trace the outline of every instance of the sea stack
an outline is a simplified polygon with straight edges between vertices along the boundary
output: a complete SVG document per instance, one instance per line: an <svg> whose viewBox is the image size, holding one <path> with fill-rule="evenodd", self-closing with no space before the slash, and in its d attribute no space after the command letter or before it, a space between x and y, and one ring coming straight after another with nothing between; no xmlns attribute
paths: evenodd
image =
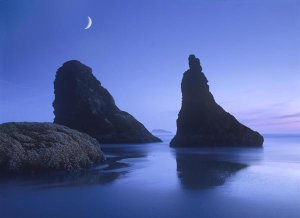
<svg viewBox="0 0 300 218"><path fill-rule="evenodd" d="M203 72L199 59L194 56L196 55L189 55L189 69L184 73L181 85L182 97L182 106L177 119L177 132L175 136L171 141L170 146L175 147L208 147L215 146L238 147L262 147L264 139L258 132L254 131L242 124L233 116L227 112L219 105L215 101L213 96L209 90L208 81Z"/></svg>
<svg viewBox="0 0 300 218"><path fill-rule="evenodd" d="M116 105L114 100L110 93L101 84L92 73L92 69L76 60L72 60L65 63L58 69L54 83L54 89L55 99L53 103L55 117L54 122L86 133L97 139L101 143L137 143L160 142L161 140L153 135L138 121L134 117L128 113L119 109Z"/></svg>

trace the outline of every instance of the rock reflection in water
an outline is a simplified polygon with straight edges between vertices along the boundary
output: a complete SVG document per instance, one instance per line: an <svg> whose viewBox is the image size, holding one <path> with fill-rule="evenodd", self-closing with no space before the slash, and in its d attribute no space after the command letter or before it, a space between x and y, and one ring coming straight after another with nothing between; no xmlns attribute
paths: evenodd
<svg viewBox="0 0 300 218"><path fill-rule="evenodd" d="M108 145L101 148L105 152L106 158L105 163L102 164L91 169L82 170L77 172L58 172L36 173L29 174L27 173L15 175L13 174L1 175L0 183L6 184L10 183L14 183L20 186L25 186L39 188L54 188L67 187L82 186L104 184L109 184L120 178L128 173L131 166L131 163L127 159L143 158L147 156L146 149L140 150L134 148L130 146L118 146Z"/></svg>
<svg viewBox="0 0 300 218"><path fill-rule="evenodd" d="M201 154L185 153L176 152L177 171L177 175L180 181L183 188L190 189L205 189L223 185L227 179L237 172L247 167L246 164L222 160L223 159L216 156L205 155Z"/></svg>

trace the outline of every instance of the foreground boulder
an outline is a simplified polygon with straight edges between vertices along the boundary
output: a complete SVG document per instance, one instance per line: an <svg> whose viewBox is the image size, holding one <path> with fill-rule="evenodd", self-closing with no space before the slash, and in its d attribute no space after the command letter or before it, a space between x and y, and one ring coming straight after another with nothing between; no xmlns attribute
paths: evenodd
<svg viewBox="0 0 300 218"><path fill-rule="evenodd" d="M264 140L262 136L257 132L250 129L237 121L236 118L227 112L215 102L213 95L209 91L208 81L202 71L199 59L193 55L189 55L189 67L191 68L184 73L181 85L182 97L182 106L177 119L177 132L170 145L174 147L210 146L246 146L261 147Z"/></svg>
<svg viewBox="0 0 300 218"><path fill-rule="evenodd" d="M100 148L99 142L95 139L84 133L79 132L63 126L50 123L26 123L5 123L0 125L0 169L7 171L22 171L57 170L74 170L89 167L104 160L103 154Z"/></svg>
<svg viewBox="0 0 300 218"><path fill-rule="evenodd" d="M90 67L86 66L78 61L73 60L64 63L62 67L58 69L54 83L54 87L55 99L53 103L55 118L53 123L61 124L86 133L97 139L102 143L137 143L158 142L162 140L154 136L139 122L131 115L124 111L122 111L117 107L113 98L110 94L93 75Z"/></svg>

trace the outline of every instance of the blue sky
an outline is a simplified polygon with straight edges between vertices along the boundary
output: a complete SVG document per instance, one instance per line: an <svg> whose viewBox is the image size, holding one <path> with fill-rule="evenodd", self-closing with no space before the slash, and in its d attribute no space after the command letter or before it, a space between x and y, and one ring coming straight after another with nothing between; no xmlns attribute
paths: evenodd
<svg viewBox="0 0 300 218"><path fill-rule="evenodd" d="M0 105L0 122L17 121L53 121L52 102L54 98L53 89L53 82L56 70L67 60L76 59L93 68L93 73L112 94L120 108L132 114L149 129L160 128L175 131L177 115L181 102L180 84L183 72L188 68L187 58L190 53L200 58L204 71L209 81L210 88L217 102L246 125L264 133L282 132L287 133L300 133L300 0L190 0L140 1L60 0L0 0ZM87 23L87 15L93 19L93 26L88 30L83 29Z"/></svg>

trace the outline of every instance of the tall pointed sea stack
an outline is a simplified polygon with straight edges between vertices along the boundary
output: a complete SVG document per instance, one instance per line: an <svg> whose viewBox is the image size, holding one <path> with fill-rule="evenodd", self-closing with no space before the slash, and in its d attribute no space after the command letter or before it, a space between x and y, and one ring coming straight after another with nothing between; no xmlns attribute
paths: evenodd
<svg viewBox="0 0 300 218"><path fill-rule="evenodd" d="M177 132L170 144L173 147L185 147L208 146L222 146L257 147L261 147L264 140L262 136L257 132L250 129L237 121L236 118L227 112L215 102L213 95L209 91L208 81L202 71L199 59L193 55L189 55L189 69L184 73L181 85L182 97L182 106L177 119Z"/></svg>
<svg viewBox="0 0 300 218"><path fill-rule="evenodd" d="M154 136L138 121L134 117L128 113L119 109L116 105L114 100L110 93L105 89L92 73L92 69L76 60L65 62L62 67L58 69L54 83L54 87L55 99L53 103L55 117L54 122L86 133L97 139L102 143L137 143L158 142L162 140Z"/></svg>

